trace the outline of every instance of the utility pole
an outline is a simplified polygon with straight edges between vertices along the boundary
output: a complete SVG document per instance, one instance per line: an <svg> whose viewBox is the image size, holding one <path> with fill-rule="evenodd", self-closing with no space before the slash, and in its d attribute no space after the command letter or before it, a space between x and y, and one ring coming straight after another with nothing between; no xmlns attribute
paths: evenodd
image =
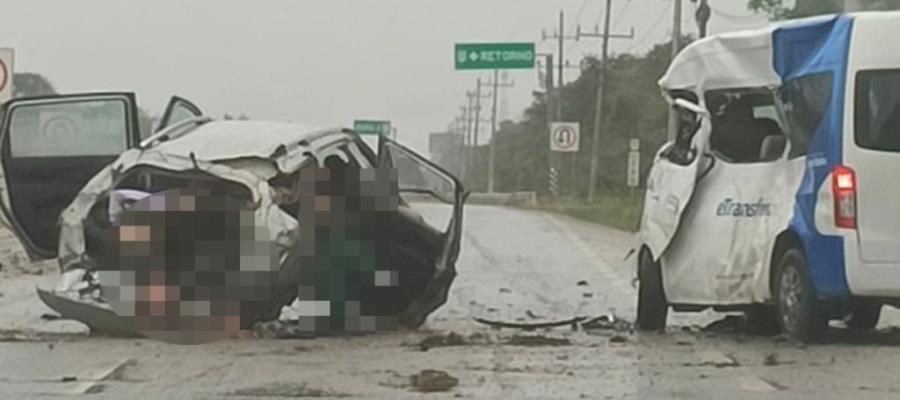
<svg viewBox="0 0 900 400"><path fill-rule="evenodd" d="M551 118L559 121L562 117L562 110L561 91L565 84L564 70L567 66L565 61L564 44L564 40L577 40L577 36L569 36L565 35L564 12L561 11L559 15L559 24L558 29L551 35L546 35L546 30L542 32L542 40L545 41L549 39L557 39L557 54L558 69L555 102L555 118Z"/></svg>
<svg viewBox="0 0 900 400"><path fill-rule="evenodd" d="M564 42L565 38L564 31L564 12L560 10L559 17L559 32L557 36L558 38L558 56L560 63L558 73L558 77L559 81L557 87L561 88L564 87L564 73L563 60L565 60L564 49Z"/></svg>
<svg viewBox="0 0 900 400"><path fill-rule="evenodd" d="M671 50L671 58L674 60L680 49L681 24L682 10L682 0L674 0L673 24ZM676 127L677 116L674 107L670 106L668 116L668 141L674 141L675 139L677 126Z"/></svg>
<svg viewBox="0 0 900 400"><path fill-rule="evenodd" d="M469 130L468 131L469 123L469 110L468 106L464 105L460 107L461 115L458 128L458 132L461 137L460 142L458 158L460 166L459 172L461 179L465 179L468 171L467 156L467 145Z"/></svg>
<svg viewBox="0 0 900 400"><path fill-rule="evenodd" d="M479 136L481 122L486 122L481 119L481 102L483 98L489 97L493 94L488 94L482 93L482 88L488 85L484 84L479 76L476 81L476 89L474 93L469 92L470 96L470 101L474 100L475 103L474 108L473 129L471 147L472 155L469 161L471 165L469 171L475 171L478 158Z"/></svg>
<svg viewBox="0 0 900 400"><path fill-rule="evenodd" d="M494 191L495 150L496 146L497 118L497 114L498 100L500 88L506 88L511 87L515 84L511 82L505 82L501 84L499 81L499 70L495 70L493 80L491 83L493 87L492 93L493 97L492 102L491 133L489 144L488 184L488 193L493 193Z"/></svg>
<svg viewBox="0 0 900 400"><path fill-rule="evenodd" d="M600 37L602 40L602 50L600 70L599 72L595 110L590 168L588 190L588 201L592 202L595 196L596 184L599 172L599 157L601 130L602 130L604 118L604 96L606 89L608 63L609 39L614 38L623 38L632 39L634 36L634 30L628 35L614 35L610 34L610 27L612 0L606 0L606 5L604 21L604 26L602 35L586 33L578 32L578 37Z"/></svg>
<svg viewBox="0 0 900 400"><path fill-rule="evenodd" d="M708 0L700 0L700 3L697 7L695 14L695 18L698 25L699 31L699 38L705 38L707 35L707 28L708 22L711 16L711 9L708 4ZM695 2L698 0L691 0Z"/></svg>

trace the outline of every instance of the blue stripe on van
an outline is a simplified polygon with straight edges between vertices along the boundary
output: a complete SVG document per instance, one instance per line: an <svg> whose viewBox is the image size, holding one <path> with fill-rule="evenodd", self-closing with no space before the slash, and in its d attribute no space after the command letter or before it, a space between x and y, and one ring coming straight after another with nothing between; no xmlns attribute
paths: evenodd
<svg viewBox="0 0 900 400"><path fill-rule="evenodd" d="M785 83L795 79L823 72L830 72L834 74L831 104L824 117L815 130L808 149L807 162L802 182L795 196L794 213L788 227L801 238L809 266L812 283L819 298L840 298L850 296L845 270L843 237L822 235L816 230L814 215L818 191L833 168L842 162L842 134L847 62L853 20L847 16L836 16L831 18L776 29L773 34L774 68Z"/></svg>

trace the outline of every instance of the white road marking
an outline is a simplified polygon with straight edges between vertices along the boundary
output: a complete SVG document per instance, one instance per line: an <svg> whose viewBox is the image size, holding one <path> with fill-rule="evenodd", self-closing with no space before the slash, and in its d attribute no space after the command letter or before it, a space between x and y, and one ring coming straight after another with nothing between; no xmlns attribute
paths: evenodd
<svg viewBox="0 0 900 400"><path fill-rule="evenodd" d="M73 395L77 395L86 394L92 388L106 380L108 380L122 372L126 368L135 364L136 360L133 358L124 358L110 367L98 370L93 373L86 374L86 376L93 377L83 380L79 379L78 383L73 386L71 390L66 391L62 394Z"/></svg>

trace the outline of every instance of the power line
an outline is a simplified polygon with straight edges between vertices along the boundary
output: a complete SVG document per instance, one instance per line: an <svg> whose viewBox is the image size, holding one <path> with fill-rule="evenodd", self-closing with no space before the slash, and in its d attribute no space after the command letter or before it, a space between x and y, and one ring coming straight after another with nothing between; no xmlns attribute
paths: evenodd
<svg viewBox="0 0 900 400"><path fill-rule="evenodd" d="M582 0L582 2L577 16L575 21L577 22L575 23L580 23L580 20L585 10L587 4L587 0Z"/></svg>
<svg viewBox="0 0 900 400"><path fill-rule="evenodd" d="M661 8L661 11L652 25L645 35L632 45L625 53L630 53L630 52L644 43L649 39L660 25L663 19L669 10L666 6L665 8Z"/></svg>
<svg viewBox="0 0 900 400"><path fill-rule="evenodd" d="M611 29L614 30L618 26L621 21L623 16L628 9L631 3L631 0L628 0L621 9ZM598 18L597 23L599 23L599 17Z"/></svg>

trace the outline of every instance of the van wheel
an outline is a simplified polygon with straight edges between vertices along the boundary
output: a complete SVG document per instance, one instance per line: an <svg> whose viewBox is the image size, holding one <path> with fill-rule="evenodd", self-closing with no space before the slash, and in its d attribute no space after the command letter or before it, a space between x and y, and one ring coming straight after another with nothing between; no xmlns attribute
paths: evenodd
<svg viewBox="0 0 900 400"><path fill-rule="evenodd" d="M639 258L638 275L639 282L637 316L637 325L638 329L647 331L654 330L660 330L665 328L669 306L665 296L660 266L658 262L654 262L649 251L641 251Z"/></svg>
<svg viewBox="0 0 900 400"><path fill-rule="evenodd" d="M882 307L881 303L875 301L864 299L853 299L851 305L851 314L846 320L847 326L853 329L864 330L870 330L875 328L879 321Z"/></svg>
<svg viewBox="0 0 900 400"><path fill-rule="evenodd" d="M804 343L819 340L827 327L827 319L822 316L817 300L810 281L805 256L798 249L790 249L782 255L777 269L774 292L779 321L783 331L793 340Z"/></svg>

